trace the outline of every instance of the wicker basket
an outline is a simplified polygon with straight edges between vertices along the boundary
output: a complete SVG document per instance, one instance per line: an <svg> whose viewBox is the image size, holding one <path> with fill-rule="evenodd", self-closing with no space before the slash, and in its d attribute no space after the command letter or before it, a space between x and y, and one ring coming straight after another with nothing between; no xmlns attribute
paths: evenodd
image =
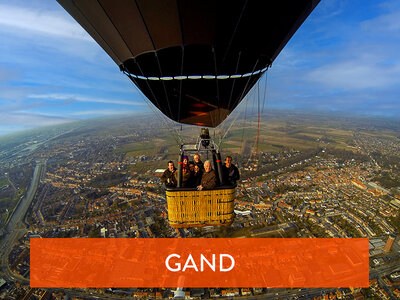
<svg viewBox="0 0 400 300"><path fill-rule="evenodd" d="M234 209L235 187L231 188L224 188L220 189L199 191L171 190L166 191L168 210L168 214L170 226L175 228L190 227L212 226L221 225L228 225L232 224L234 217Z"/></svg>

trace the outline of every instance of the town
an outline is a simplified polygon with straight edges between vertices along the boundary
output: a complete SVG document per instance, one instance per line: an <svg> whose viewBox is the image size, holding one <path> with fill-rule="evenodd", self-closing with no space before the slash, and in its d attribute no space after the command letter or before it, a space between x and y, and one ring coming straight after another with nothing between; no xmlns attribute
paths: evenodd
<svg viewBox="0 0 400 300"><path fill-rule="evenodd" d="M274 298L354 299L376 297L384 299L400 298L400 191L397 180L400 175L400 142L398 138L348 129L346 147L333 147L342 143L329 136L314 136L310 147L279 146L278 150L260 146L257 153L253 148L244 153L249 144L242 141L243 147L223 148L223 154L230 154L241 175L236 191L234 223L228 227L173 228L169 226L165 192L159 177L169 159L176 159L177 147L171 144L163 131L155 132L155 122L142 126L128 127L115 134L99 132L88 134L71 129L53 133L54 137L45 136L34 144L39 146L26 150L22 154L5 156L0 181L0 195L7 195L14 207L2 205L1 234L1 254L0 297L4 296L8 299L76 299L91 299L95 297L106 299L133 297L138 298L173 298L183 294L186 299L196 299L232 296ZM155 289L37 289L29 287L29 239L49 237L144 238L168 237L173 238L201 237L326 238L369 238L370 272L370 288L337 288L303 289L249 288ZM240 146L240 129L232 142ZM309 137L304 143L311 143Z"/></svg>

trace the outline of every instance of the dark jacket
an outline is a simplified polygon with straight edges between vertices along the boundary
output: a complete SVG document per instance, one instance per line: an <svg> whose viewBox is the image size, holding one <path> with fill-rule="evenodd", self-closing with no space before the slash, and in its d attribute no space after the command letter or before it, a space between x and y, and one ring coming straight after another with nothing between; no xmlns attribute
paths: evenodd
<svg viewBox="0 0 400 300"><path fill-rule="evenodd" d="M202 161L200 159L199 162L195 163L197 162L194 162L195 165L198 165L200 170L204 171L204 165Z"/></svg>
<svg viewBox="0 0 400 300"><path fill-rule="evenodd" d="M201 187L202 185L203 189L214 189L217 183L217 179L216 174L214 170L209 171L211 172L204 172L202 176L201 183Z"/></svg>
<svg viewBox="0 0 400 300"><path fill-rule="evenodd" d="M226 184L230 184L232 185L236 183L236 181L240 179L239 171L237 167L235 165L231 164L231 165L228 169L225 164L222 167L224 178L224 180Z"/></svg>
<svg viewBox="0 0 400 300"><path fill-rule="evenodd" d="M186 188L187 187L193 187L192 184L192 175L190 171L189 171L185 173L182 169L182 187ZM178 171L176 171L174 176L175 176L176 183L177 181L178 175Z"/></svg>
<svg viewBox="0 0 400 300"><path fill-rule="evenodd" d="M161 179L164 183L166 187L176 187L177 183L175 175L176 171L176 169L175 167L173 172L172 172L168 169L166 169L161 177Z"/></svg>
<svg viewBox="0 0 400 300"><path fill-rule="evenodd" d="M202 176L203 172L201 170L196 173L194 171L192 177L193 185L195 187L196 187L200 185L201 183Z"/></svg>

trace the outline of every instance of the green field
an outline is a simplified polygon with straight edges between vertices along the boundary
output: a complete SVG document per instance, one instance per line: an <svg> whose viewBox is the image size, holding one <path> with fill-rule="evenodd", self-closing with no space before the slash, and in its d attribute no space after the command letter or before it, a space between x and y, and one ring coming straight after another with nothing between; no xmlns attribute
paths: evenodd
<svg viewBox="0 0 400 300"><path fill-rule="evenodd" d="M325 126L318 127L301 124L290 124L279 121L264 121L260 129L258 149L265 152L275 152L280 151L285 148L298 150L313 149L322 146L350 150L349 142L351 142L353 134L352 130L347 130L332 128ZM230 131L222 145L224 150L239 154L248 154L248 150L244 149L246 144L254 148L256 143L257 131L257 124L253 123L251 126L244 128L237 128Z"/></svg>
<svg viewBox="0 0 400 300"><path fill-rule="evenodd" d="M325 115L310 116L290 113L286 115L281 114L265 116L260 125L258 150L265 152L279 152L285 150L305 150L321 148L330 148L355 152L359 151L354 147L353 138L356 131L364 134L385 137L396 140L396 134L390 130L379 130L363 125L358 125L357 121L351 118L335 119ZM257 137L258 125L255 118L247 120L237 120L226 135L220 146L221 152L247 156L255 150ZM176 133L171 130L158 131L156 137L148 141L129 144L117 149L116 153L124 153L128 156L138 156L142 155L153 156L162 156L162 160L175 159L179 148L174 139ZM195 142L200 131L200 127L190 126L184 126L177 131L185 142ZM225 122L215 129L210 128L210 134L218 144L220 139L225 134L231 123Z"/></svg>
<svg viewBox="0 0 400 300"><path fill-rule="evenodd" d="M0 208L3 207L3 208L7 208L7 207L11 201L13 199L10 197L3 197L5 198L1 198L0 201Z"/></svg>
<svg viewBox="0 0 400 300"><path fill-rule="evenodd" d="M7 178L0 178L0 188L4 186L8 186L9 184L9 182Z"/></svg>
<svg viewBox="0 0 400 300"><path fill-rule="evenodd" d="M126 145L122 148L118 149L115 151L117 154L124 153L130 153L139 152L139 154L137 155L143 154L154 149L154 145L149 142L143 142L141 143L138 142L134 143Z"/></svg>

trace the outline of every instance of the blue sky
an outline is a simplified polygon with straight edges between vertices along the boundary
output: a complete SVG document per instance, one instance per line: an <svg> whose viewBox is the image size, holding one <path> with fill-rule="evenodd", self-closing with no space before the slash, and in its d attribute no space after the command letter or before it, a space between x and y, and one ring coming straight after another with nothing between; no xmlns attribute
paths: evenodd
<svg viewBox="0 0 400 300"><path fill-rule="evenodd" d="M148 106L129 80L122 74L111 59L61 7L57 2L48 0L10 1L0 0L0 135L23 129L55 124L81 119L125 113L150 111ZM396 117L400 116L400 1L356 0L322 0L275 61L268 75L268 91L267 108L277 108L345 112L378 116Z"/></svg>

